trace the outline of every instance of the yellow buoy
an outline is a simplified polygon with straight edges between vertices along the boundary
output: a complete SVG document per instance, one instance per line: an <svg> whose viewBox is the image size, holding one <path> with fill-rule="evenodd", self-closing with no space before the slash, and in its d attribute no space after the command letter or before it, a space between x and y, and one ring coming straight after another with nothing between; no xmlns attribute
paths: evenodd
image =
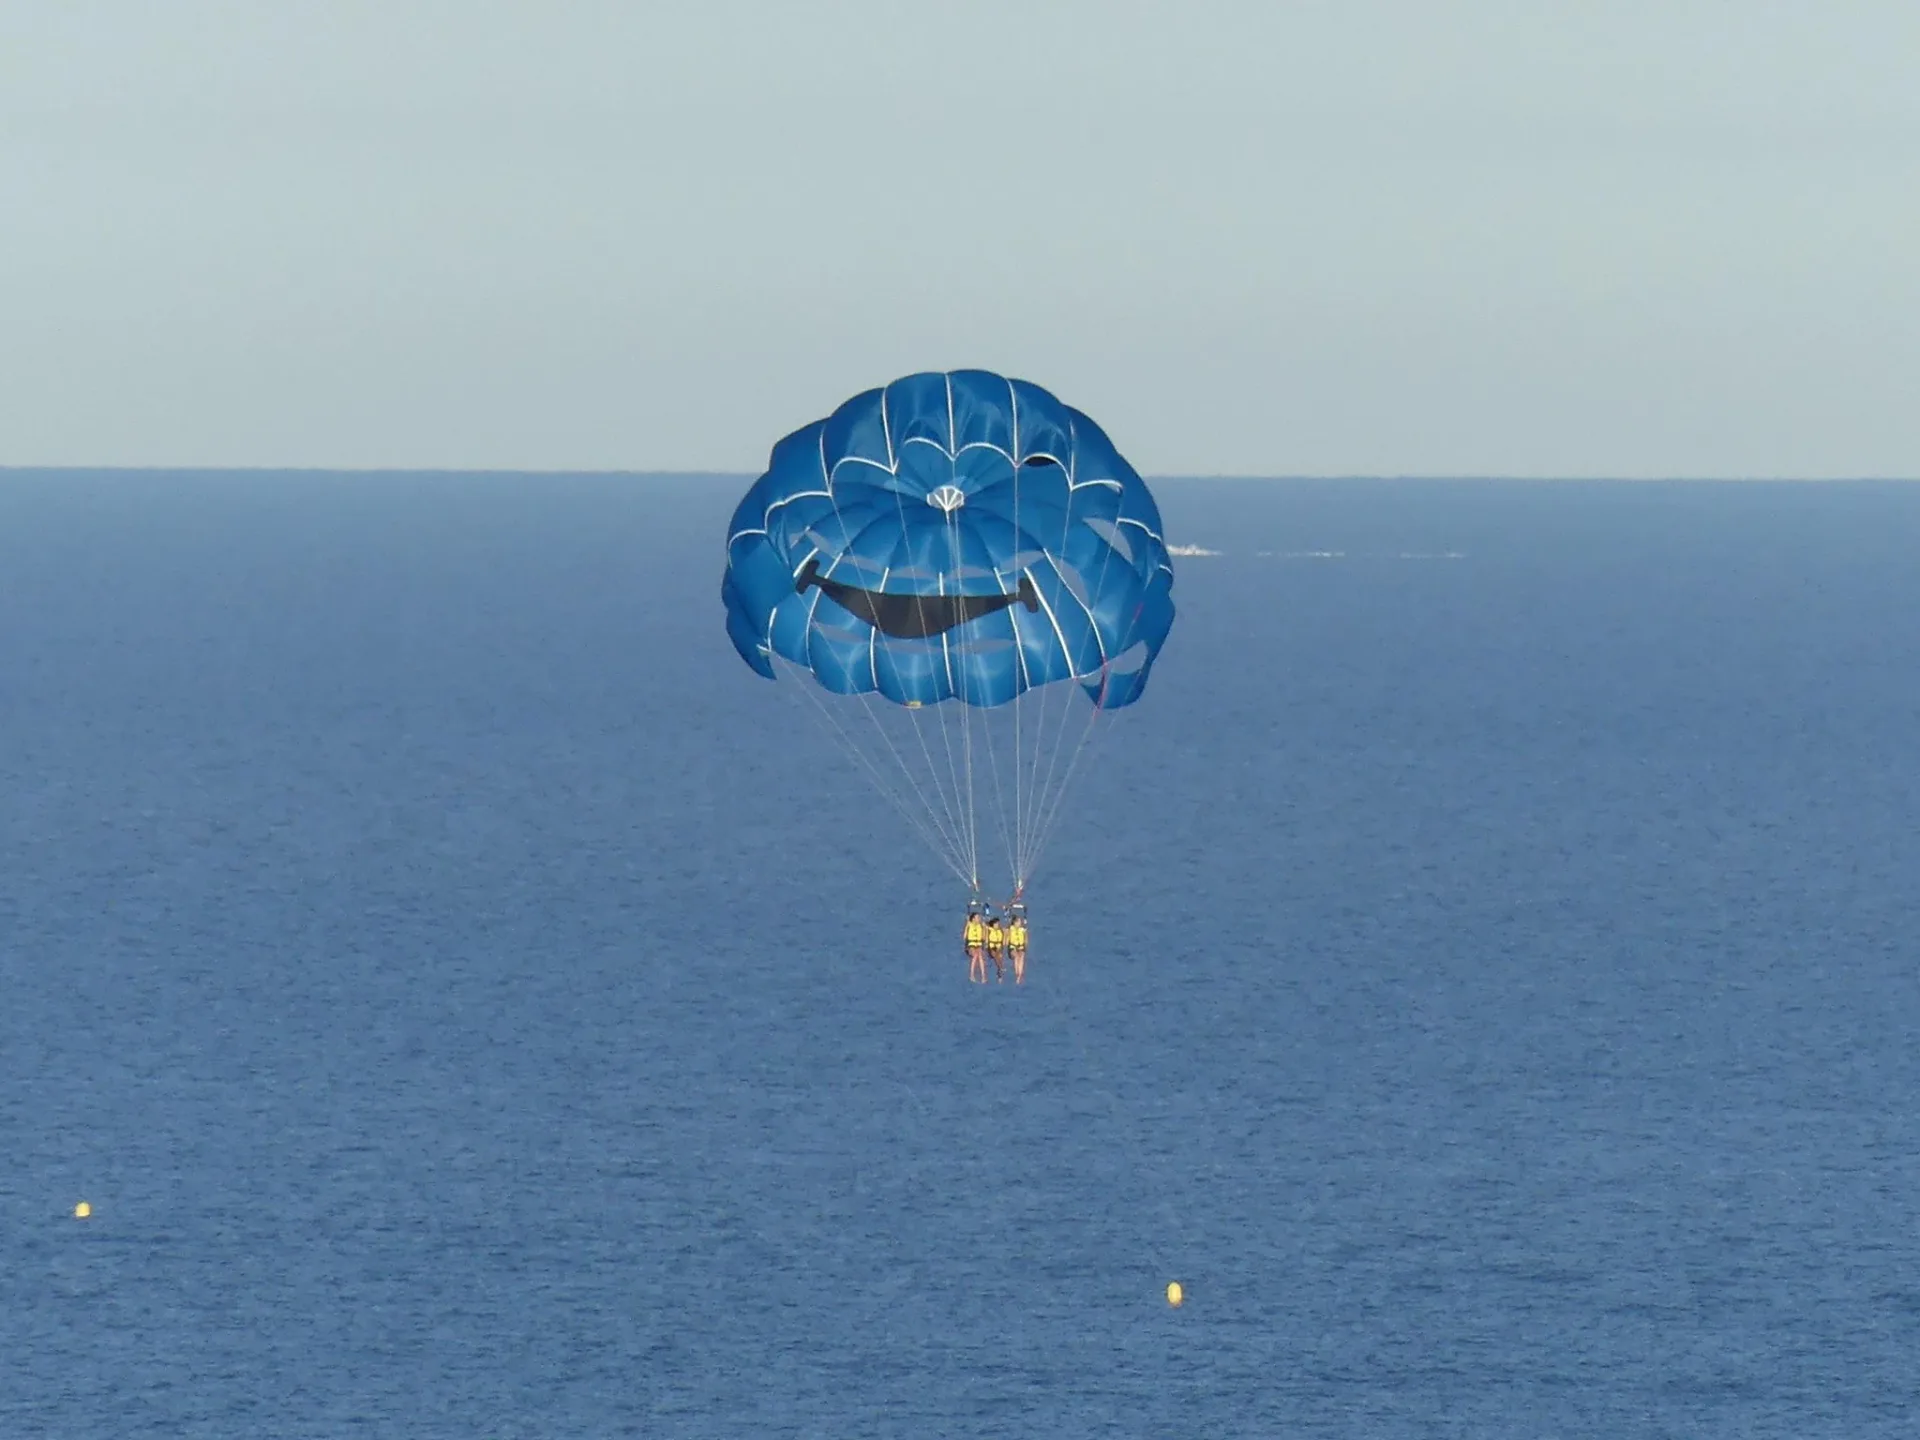
<svg viewBox="0 0 1920 1440"><path fill-rule="evenodd" d="M90 1203L82 1201L76 1205L73 1213L75 1218L82 1219L88 1218L92 1212Z"/></svg>
<svg viewBox="0 0 1920 1440"><path fill-rule="evenodd" d="M1176 1308L1182 1305L1184 1298L1183 1288L1178 1281L1168 1283L1166 1290L1166 1298L1169 1305Z"/></svg>

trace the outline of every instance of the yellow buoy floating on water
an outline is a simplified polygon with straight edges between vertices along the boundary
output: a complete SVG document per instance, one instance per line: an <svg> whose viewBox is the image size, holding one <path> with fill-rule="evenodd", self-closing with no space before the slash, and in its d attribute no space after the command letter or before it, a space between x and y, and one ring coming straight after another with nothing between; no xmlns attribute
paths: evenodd
<svg viewBox="0 0 1920 1440"><path fill-rule="evenodd" d="M1177 1308L1182 1305L1184 1298L1183 1288L1178 1281L1168 1283L1166 1290L1167 1303L1172 1307Z"/></svg>
<svg viewBox="0 0 1920 1440"><path fill-rule="evenodd" d="M85 1219L92 1214L91 1204L83 1200L76 1205L73 1212L75 1219Z"/></svg>

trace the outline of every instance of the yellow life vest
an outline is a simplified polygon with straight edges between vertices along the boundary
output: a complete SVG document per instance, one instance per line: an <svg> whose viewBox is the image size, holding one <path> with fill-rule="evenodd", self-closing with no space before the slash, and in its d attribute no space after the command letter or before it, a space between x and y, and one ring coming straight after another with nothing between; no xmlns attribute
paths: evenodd
<svg viewBox="0 0 1920 1440"><path fill-rule="evenodd" d="M1007 943L1012 946L1024 948L1027 942L1027 934L1025 925L1017 922L1007 930Z"/></svg>
<svg viewBox="0 0 1920 1440"><path fill-rule="evenodd" d="M984 928L978 918L970 918L966 924L964 933L967 943L980 943L984 937Z"/></svg>
<svg viewBox="0 0 1920 1440"><path fill-rule="evenodd" d="M990 921L987 926L986 936L988 945L998 945L1002 939L1002 929L997 921Z"/></svg>

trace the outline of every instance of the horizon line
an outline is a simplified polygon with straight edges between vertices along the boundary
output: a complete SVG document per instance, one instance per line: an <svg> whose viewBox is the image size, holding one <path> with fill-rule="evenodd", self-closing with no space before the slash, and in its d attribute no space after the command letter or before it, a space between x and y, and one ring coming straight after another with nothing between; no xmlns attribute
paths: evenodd
<svg viewBox="0 0 1920 1440"><path fill-rule="evenodd" d="M520 467L265 465L136 465L84 464L28 465L0 463L0 477L24 474L434 476L511 477L556 477L754 481L762 471L697 468ZM1223 472L1143 472L1142 478L1155 483L1210 482L1263 483L1338 482L1380 482L1443 483L1469 481L1514 483L1725 484L1812 484L1913 483L1920 480L1920 472L1908 475L1877 474L1785 475L1677 474L1626 475L1599 473L1526 474L1507 472Z"/></svg>

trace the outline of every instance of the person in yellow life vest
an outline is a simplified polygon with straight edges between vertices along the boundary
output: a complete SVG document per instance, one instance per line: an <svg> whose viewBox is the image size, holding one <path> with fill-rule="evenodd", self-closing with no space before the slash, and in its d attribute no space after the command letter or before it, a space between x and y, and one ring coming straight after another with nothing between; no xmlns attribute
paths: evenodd
<svg viewBox="0 0 1920 1440"><path fill-rule="evenodd" d="M988 956L992 961L997 982L1004 980L1003 956L1004 934L1002 923L999 917L990 913L986 921L985 943Z"/></svg>
<svg viewBox="0 0 1920 1440"><path fill-rule="evenodd" d="M1005 947L1012 966L1016 984L1023 984L1028 936L1023 904L1009 915L1005 930Z"/></svg>
<svg viewBox="0 0 1920 1440"><path fill-rule="evenodd" d="M969 962L969 978L971 983L985 983L985 958L986 928L978 909L970 909L963 930L963 943Z"/></svg>

